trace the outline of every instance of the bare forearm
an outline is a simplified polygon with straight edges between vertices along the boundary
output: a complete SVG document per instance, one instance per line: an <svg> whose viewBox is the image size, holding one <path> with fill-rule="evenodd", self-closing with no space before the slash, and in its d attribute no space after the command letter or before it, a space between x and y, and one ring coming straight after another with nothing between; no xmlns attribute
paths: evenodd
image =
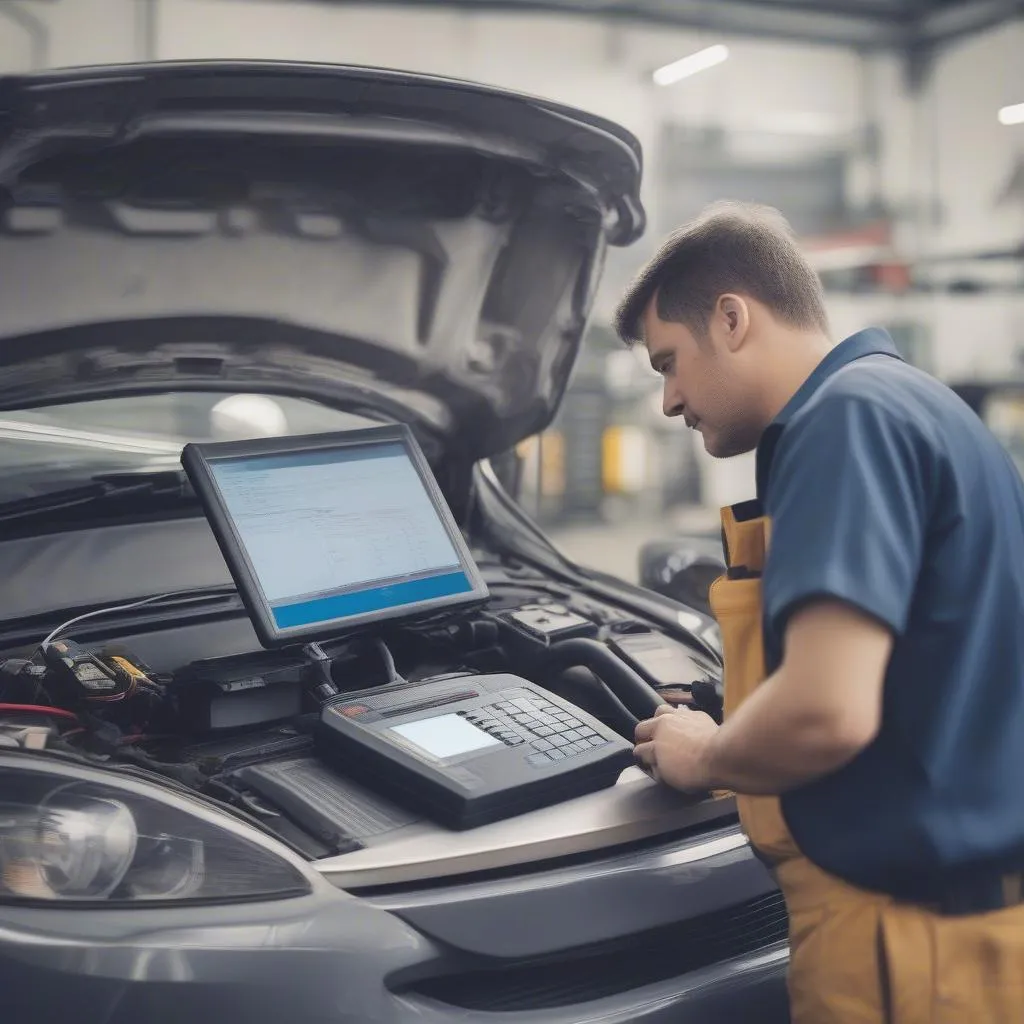
<svg viewBox="0 0 1024 1024"><path fill-rule="evenodd" d="M840 722L793 699L783 679L777 674L765 681L724 724L716 735L709 756L711 787L752 795L779 794L789 789L812 781L840 767L854 757L863 744L847 735Z"/></svg>

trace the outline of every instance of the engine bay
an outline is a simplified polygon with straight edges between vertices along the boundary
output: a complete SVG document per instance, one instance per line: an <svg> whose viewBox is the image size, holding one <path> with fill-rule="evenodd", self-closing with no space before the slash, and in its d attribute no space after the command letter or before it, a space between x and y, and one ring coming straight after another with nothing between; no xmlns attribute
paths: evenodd
<svg viewBox="0 0 1024 1024"><path fill-rule="evenodd" d="M0 631L0 747L139 777L228 811L310 860L338 862L384 846L444 844L455 832L473 836L448 852L489 845L491 853L522 845L518 832L563 839L580 829L594 836L659 813L654 803L627 805L614 792L627 775L662 794L632 760L635 726L666 702L690 704L721 720L716 653L691 633L642 612L644 601L578 573L563 576L495 544L472 543L456 521L410 428L399 424L325 434L185 445L181 463L204 515L131 522L0 543L0 572L8 560L7 581L46 579L51 593L45 616L12 616ZM219 574L221 582L158 592L153 582L183 568ZM69 604L64 578L85 566L93 599ZM115 551L138 598L108 603L100 595L117 584ZM7 588L11 603L48 601L44 594Z"/></svg>
<svg viewBox="0 0 1024 1024"><path fill-rule="evenodd" d="M5 651L0 666L0 744L154 777L214 802L268 832L311 860L340 856L393 840L423 819L415 807L399 804L345 777L318 757L313 736L324 700L319 678L296 652L247 649L219 655L239 626L239 611L187 626L175 621L172 601L171 616L163 611L164 627L124 631L115 643L110 619L99 617L69 628L65 643L55 640L47 657L37 648ZM479 551L475 553L492 595L484 607L431 624L392 627L385 635L394 670L409 682L470 674L511 673L537 683L629 740L634 720L605 681L620 668L721 718L717 668L712 658L621 610L547 578L535 568ZM364 637L323 645L338 695L387 686L391 673L378 645Z"/></svg>

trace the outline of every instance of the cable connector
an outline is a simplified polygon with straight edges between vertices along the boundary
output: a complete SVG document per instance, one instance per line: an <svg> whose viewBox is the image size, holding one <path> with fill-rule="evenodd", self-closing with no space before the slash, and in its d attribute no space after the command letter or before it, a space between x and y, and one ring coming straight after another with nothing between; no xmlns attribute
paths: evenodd
<svg viewBox="0 0 1024 1024"><path fill-rule="evenodd" d="M383 639L378 638L374 641L380 653L388 676L388 681L387 685L402 684L408 682L398 673L395 661L387 645Z"/></svg>
<svg viewBox="0 0 1024 1024"><path fill-rule="evenodd" d="M332 660L317 642L313 642L303 646L302 651L310 661L309 670L311 689L318 699L323 703L338 695L338 690L334 683L332 673Z"/></svg>
<svg viewBox="0 0 1024 1024"><path fill-rule="evenodd" d="M54 734L55 730L47 726L29 726L15 727L14 726L0 726L0 736L4 741L0 745L10 747L36 751L46 749L50 737Z"/></svg>

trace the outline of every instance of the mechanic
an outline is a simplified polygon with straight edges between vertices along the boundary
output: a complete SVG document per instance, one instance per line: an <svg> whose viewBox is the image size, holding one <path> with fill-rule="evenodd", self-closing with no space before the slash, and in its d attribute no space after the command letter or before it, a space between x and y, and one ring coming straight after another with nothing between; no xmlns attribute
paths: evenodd
<svg viewBox="0 0 1024 1024"><path fill-rule="evenodd" d="M775 872L790 912L789 988L794 1022L1000 1023L1024 1021L1024 795L1024 485L1006 452L973 412L946 386L902 361L885 331L868 329L832 346L820 282L777 210L719 203L669 239L632 285L617 311L617 329L626 342L645 344L652 365L664 378L664 414L685 417L712 456L724 458L756 449L756 499L722 510L728 572L712 586L711 599L723 639L725 717L721 727L700 711L665 707L636 729L636 755L662 782L683 791L733 791L748 839Z"/></svg>

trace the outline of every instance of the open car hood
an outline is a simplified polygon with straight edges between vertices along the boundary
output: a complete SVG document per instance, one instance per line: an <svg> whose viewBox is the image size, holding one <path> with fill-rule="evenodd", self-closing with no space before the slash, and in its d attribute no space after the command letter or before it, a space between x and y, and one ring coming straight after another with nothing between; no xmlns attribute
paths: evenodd
<svg viewBox="0 0 1024 1024"><path fill-rule="evenodd" d="M470 458L493 454L549 424L566 386L592 304L607 245L629 245L645 228L639 193L641 155L637 140L612 123L540 100L458 82L373 69L268 63L204 62L96 68L0 79L0 409L155 390L221 389L292 393L339 405L376 405L422 423Z"/></svg>

